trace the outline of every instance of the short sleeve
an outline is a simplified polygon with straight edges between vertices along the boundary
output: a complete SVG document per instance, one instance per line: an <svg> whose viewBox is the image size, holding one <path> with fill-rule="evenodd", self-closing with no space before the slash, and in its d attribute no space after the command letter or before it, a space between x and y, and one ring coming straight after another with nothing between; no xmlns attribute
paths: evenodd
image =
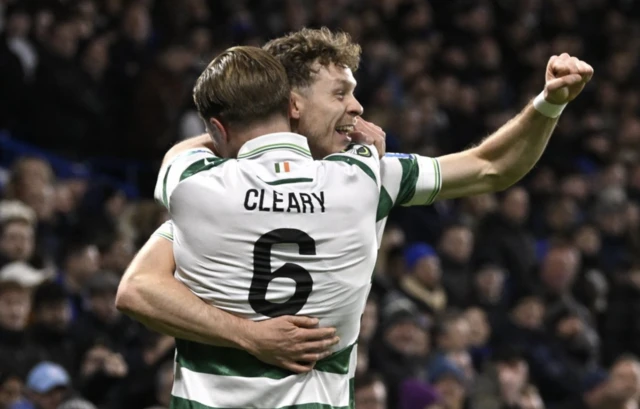
<svg viewBox="0 0 640 409"><path fill-rule="evenodd" d="M168 209L171 195L180 182L212 162L221 160L216 157L211 150L200 148L198 149L192 149L181 153L167 163L162 166L159 173L154 192L154 198Z"/></svg>
<svg viewBox="0 0 640 409"><path fill-rule="evenodd" d="M441 180L440 167L438 159L411 154L387 154L381 160L381 170L382 186L388 196L392 206L427 205L433 203L441 188Z"/></svg>
<svg viewBox="0 0 640 409"><path fill-rule="evenodd" d="M169 241L173 242L173 221L169 220L165 222L151 235L154 236L161 237Z"/></svg>

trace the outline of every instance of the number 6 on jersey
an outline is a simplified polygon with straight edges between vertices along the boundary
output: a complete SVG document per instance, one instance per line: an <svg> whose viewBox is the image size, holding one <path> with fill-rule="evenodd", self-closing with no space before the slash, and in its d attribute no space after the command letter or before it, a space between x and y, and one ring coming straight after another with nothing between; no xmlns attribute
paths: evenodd
<svg viewBox="0 0 640 409"><path fill-rule="evenodd" d="M274 272L271 272L271 249L276 244L290 243L299 245L299 255L316 255L316 242L306 233L300 230L284 228L270 231L259 238L254 246L254 272L250 286L249 303L256 312L272 318L285 315L295 315L303 308L313 288L313 281L310 273L298 264L286 263ZM266 300L268 284L276 278L288 278L294 280L296 284L295 292L288 301L281 303L274 303Z"/></svg>

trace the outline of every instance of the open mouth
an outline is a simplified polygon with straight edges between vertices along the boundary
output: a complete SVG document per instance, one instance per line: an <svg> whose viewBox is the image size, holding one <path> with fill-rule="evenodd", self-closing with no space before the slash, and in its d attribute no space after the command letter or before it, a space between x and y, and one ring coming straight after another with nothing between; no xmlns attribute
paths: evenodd
<svg viewBox="0 0 640 409"><path fill-rule="evenodd" d="M354 125L341 125L335 127L336 132L342 135L347 136L354 131Z"/></svg>

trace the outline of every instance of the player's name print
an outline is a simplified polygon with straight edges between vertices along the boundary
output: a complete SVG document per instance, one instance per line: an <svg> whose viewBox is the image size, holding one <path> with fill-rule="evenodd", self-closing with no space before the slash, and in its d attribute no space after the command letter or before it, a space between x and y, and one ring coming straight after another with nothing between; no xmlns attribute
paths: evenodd
<svg viewBox="0 0 640 409"><path fill-rule="evenodd" d="M244 202L245 209L249 211L272 212L316 213L325 213L325 196L324 191L313 193L293 193L295 192L284 193L273 190L261 189L250 189L246 191Z"/></svg>

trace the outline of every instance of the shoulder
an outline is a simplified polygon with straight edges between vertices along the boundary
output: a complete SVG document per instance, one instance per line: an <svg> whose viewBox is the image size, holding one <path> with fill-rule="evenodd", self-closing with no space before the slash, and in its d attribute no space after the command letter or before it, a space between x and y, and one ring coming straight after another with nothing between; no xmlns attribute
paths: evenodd
<svg viewBox="0 0 640 409"><path fill-rule="evenodd" d="M379 156L375 147L371 145L350 144L344 151L330 155L324 158L323 161L330 162L340 162L359 169L378 184L379 183L380 165Z"/></svg>

